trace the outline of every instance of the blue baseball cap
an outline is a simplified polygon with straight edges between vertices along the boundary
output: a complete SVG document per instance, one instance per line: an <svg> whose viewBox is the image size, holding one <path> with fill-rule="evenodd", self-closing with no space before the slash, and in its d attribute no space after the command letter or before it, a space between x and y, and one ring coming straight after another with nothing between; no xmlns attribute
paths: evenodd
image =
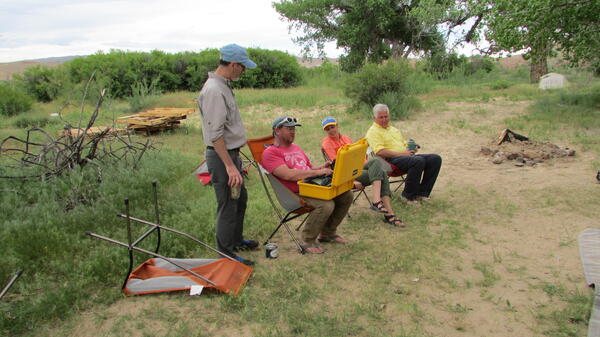
<svg viewBox="0 0 600 337"><path fill-rule="evenodd" d="M247 68L251 69L256 68L257 64L250 60L246 52L245 48L242 47L236 44L228 44L220 49L221 60L229 62L233 62L241 64Z"/></svg>
<svg viewBox="0 0 600 337"><path fill-rule="evenodd" d="M274 120L272 125L272 129L276 129L285 126L301 126L300 122L299 124L296 118L288 116L280 116Z"/></svg>
<svg viewBox="0 0 600 337"><path fill-rule="evenodd" d="M328 116L324 118L322 122L322 127L324 130L327 126L332 125L337 125L337 121L334 117Z"/></svg>

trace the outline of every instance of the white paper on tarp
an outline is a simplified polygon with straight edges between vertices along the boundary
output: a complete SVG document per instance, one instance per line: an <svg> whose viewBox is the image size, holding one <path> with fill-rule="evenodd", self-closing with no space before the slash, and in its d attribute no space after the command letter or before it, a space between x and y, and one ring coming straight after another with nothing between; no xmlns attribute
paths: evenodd
<svg viewBox="0 0 600 337"><path fill-rule="evenodd" d="M190 289L190 296L193 296L200 295L204 287L205 286L199 285L192 285Z"/></svg>

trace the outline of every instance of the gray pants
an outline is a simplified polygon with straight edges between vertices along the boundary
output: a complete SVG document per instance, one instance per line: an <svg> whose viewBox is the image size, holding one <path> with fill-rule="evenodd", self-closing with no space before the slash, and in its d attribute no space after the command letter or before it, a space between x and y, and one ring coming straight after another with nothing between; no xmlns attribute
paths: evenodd
<svg viewBox="0 0 600 337"><path fill-rule="evenodd" d="M215 193L217 202L216 233L216 239L217 247L221 252L235 258L234 248L242 243L243 237L243 225L247 202L247 191L244 184L242 185L239 199L230 199L231 192L228 183L229 178L224 164L214 149L206 149L206 161ZM238 150L229 150L228 152L234 163L240 172L242 172L242 164Z"/></svg>

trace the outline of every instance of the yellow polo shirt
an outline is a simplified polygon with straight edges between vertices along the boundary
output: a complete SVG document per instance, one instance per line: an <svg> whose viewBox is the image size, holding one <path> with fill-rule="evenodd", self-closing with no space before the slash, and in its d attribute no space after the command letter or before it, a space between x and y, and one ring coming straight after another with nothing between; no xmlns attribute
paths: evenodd
<svg viewBox="0 0 600 337"><path fill-rule="evenodd" d="M399 130L389 124L387 129L380 126L380 125L374 122L367 132L366 137L368 143L371 149L375 154L382 149L387 149L398 152L404 152L407 148L407 143Z"/></svg>

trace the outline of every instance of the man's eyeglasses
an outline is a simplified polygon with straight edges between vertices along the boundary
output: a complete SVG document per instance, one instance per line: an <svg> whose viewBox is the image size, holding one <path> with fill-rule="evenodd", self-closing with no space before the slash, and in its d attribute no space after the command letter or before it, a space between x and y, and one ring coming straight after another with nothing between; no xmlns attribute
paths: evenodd
<svg viewBox="0 0 600 337"><path fill-rule="evenodd" d="M297 119L293 117L287 117L281 121L277 124L275 128L277 128L277 129L283 126L283 124L288 123L297 123Z"/></svg>
<svg viewBox="0 0 600 337"><path fill-rule="evenodd" d="M240 66L241 66L243 71L245 71L246 67L242 64L240 63L236 63Z"/></svg>

